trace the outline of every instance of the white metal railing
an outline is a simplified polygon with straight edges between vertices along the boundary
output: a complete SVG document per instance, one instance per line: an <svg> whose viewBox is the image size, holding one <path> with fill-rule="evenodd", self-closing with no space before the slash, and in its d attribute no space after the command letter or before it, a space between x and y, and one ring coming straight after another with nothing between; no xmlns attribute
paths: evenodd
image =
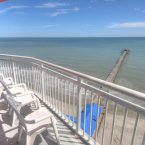
<svg viewBox="0 0 145 145"><path fill-rule="evenodd" d="M35 92L40 99L44 102L64 120L70 127L76 131L76 133L89 143L95 145L99 144L104 145L139 145L143 144L144 139L143 139L145 131L145 107L142 106L123 98L130 98L134 100L139 100L145 103L145 94L140 92L123 87L88 75L84 74L38 59L31 57L20 56L0 54L0 72L2 73L7 77L13 77L14 81L18 83L26 83L27 87ZM97 110L103 106L103 113L99 118L99 111L97 111L95 121L96 119L96 131L92 134L92 128L93 124L92 120L93 116L93 103L97 103ZM90 104L90 119L89 124L86 120L87 107L85 105ZM89 132L86 133L86 127L89 127ZM112 90L107 93L106 88ZM82 117L82 109L85 111ZM101 86L104 89L100 89Z"/></svg>

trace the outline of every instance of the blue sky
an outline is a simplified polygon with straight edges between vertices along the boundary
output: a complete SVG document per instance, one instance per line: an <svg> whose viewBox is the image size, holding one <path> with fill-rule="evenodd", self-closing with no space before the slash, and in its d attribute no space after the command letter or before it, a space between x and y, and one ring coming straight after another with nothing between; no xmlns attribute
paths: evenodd
<svg viewBox="0 0 145 145"><path fill-rule="evenodd" d="M0 3L0 37L120 37L127 36L125 37L132 36L145 36L145 0L7 0L9 1Z"/></svg>

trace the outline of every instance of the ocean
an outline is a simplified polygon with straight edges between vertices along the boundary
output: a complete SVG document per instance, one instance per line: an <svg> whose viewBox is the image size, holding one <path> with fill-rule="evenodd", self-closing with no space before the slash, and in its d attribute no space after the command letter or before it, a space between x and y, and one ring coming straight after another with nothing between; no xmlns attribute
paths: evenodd
<svg viewBox="0 0 145 145"><path fill-rule="evenodd" d="M134 38L121 37L123 38L0 38L0 54L10 54L27 56L31 56L45 60L77 71L96 77L100 78L105 80L107 76L115 64L117 60L120 55L122 49L126 48L130 50L130 51L124 62L124 63L119 72L115 81L115 83L133 89L140 91L145 93L145 38L139 38L132 37Z"/></svg>

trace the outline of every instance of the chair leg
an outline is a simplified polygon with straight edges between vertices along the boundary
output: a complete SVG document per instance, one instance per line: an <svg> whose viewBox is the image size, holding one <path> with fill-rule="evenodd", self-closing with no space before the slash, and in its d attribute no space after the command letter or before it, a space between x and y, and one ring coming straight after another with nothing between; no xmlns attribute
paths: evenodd
<svg viewBox="0 0 145 145"><path fill-rule="evenodd" d="M12 128L13 127L17 125L17 117L15 113L16 112L13 112L12 124Z"/></svg>
<svg viewBox="0 0 145 145"><path fill-rule="evenodd" d="M37 134L33 133L35 134L29 135L27 133L26 138L26 145L33 145Z"/></svg>
<svg viewBox="0 0 145 145"><path fill-rule="evenodd" d="M55 123L54 124L54 120L52 116L51 119L53 127L56 137L58 145L60 145L60 143L58 131Z"/></svg>
<svg viewBox="0 0 145 145"><path fill-rule="evenodd" d="M22 135L23 129L21 125L19 125L18 132L18 139L17 143L19 143L21 141L21 137Z"/></svg>
<svg viewBox="0 0 145 145"><path fill-rule="evenodd" d="M9 116L13 115L12 114L12 110L13 112L12 108L9 108L8 115Z"/></svg>

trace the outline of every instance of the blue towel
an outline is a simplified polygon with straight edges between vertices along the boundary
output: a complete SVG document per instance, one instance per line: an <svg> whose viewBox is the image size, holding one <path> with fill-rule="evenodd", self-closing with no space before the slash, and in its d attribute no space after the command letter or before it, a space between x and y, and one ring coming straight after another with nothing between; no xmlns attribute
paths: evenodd
<svg viewBox="0 0 145 145"><path fill-rule="evenodd" d="M90 120L91 114L91 104L87 104L86 107L86 118L85 127L85 131L87 134L92 136L96 128L97 122L96 124L97 118L98 120L99 119L103 111L103 107L101 105L99 108L99 112L98 109L98 105L94 103L92 105L92 117ZM81 127L84 131L84 113L85 109L83 109L81 113ZM70 117L70 120L73 121L73 116L65 115L68 117ZM74 123L77 123L77 120L75 116L74 119ZM90 130L90 123L92 123L91 129L91 133ZM98 112L98 119L97 117L97 111Z"/></svg>

